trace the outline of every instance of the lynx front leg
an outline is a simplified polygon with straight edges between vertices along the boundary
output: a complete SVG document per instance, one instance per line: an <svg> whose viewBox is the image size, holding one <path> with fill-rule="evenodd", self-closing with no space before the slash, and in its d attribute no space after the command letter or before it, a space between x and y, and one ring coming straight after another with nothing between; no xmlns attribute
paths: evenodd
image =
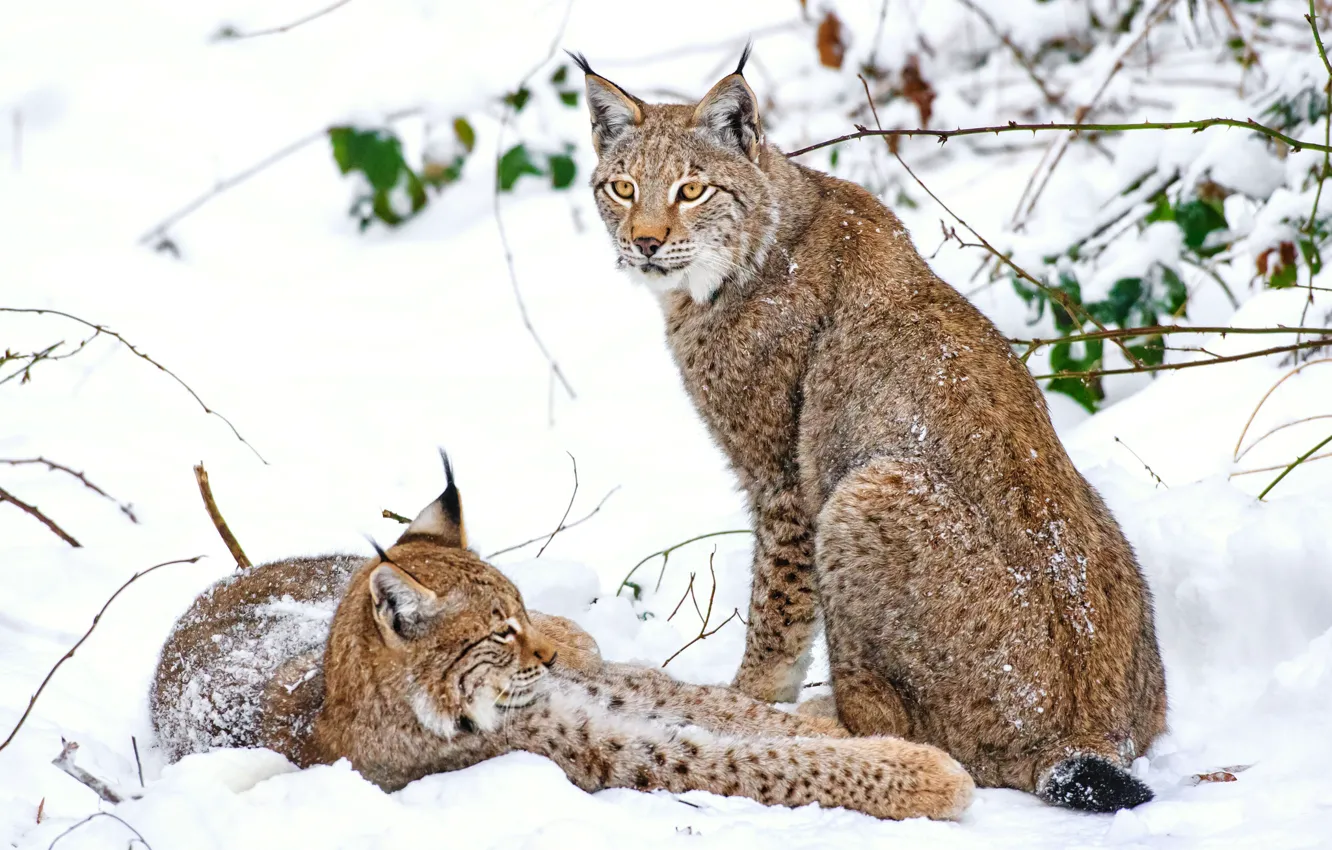
<svg viewBox="0 0 1332 850"><path fill-rule="evenodd" d="M817 615L817 602L814 571L814 545L812 524L806 517L799 497L795 491L787 490L755 501L755 535L752 590L745 654L732 686L757 699L772 702L795 702L807 668Z"/></svg>

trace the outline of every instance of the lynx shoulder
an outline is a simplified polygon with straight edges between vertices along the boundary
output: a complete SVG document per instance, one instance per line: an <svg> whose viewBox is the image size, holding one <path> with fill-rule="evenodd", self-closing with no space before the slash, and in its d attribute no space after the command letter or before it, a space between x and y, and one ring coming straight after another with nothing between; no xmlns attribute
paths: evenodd
<svg viewBox="0 0 1332 850"><path fill-rule="evenodd" d="M1105 811L1150 799L1150 790L1123 768L1164 729L1165 691L1148 590L1129 545L1105 505L1070 462L1051 425L1042 393L995 326L929 268L896 215L858 185L798 165L766 141L757 99L742 75L744 61L694 105L650 105L591 70L583 60L597 163L591 186L621 267L655 293L663 308L667 340L689 394L746 491L756 536L749 627L735 686L760 699L788 701L799 691L819 610L826 625L838 716L855 734L900 734L945 748L966 765L980 783L1036 791L1053 803Z"/></svg>

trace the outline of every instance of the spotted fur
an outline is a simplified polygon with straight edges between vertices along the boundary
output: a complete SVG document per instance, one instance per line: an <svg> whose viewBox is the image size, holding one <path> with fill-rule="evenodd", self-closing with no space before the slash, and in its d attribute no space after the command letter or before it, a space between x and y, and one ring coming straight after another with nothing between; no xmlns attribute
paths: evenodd
<svg viewBox="0 0 1332 850"><path fill-rule="evenodd" d="M982 783L1041 792L1054 803L1144 799L1145 786L1110 795L1056 793L1047 777L1085 776L1101 782L1111 769L1126 788L1136 782L1123 768L1164 730L1166 697L1150 598L1131 548L1100 498L1074 468L1054 432L1041 391L995 327L925 264L898 218L859 186L801 166L764 141L757 99L739 72L725 77L696 105L647 105L586 68L589 98L620 117L614 132L600 137L592 187L622 268L654 289L663 308L667 339L687 390L747 495L755 533L753 584L746 650L734 685L760 700L791 701L799 691L820 611L826 627L838 715L854 733L901 735L946 748ZM672 198L671 187L687 177L717 188L708 202L688 207ZM613 180L632 180L637 190L629 202L616 201L604 189Z"/></svg>

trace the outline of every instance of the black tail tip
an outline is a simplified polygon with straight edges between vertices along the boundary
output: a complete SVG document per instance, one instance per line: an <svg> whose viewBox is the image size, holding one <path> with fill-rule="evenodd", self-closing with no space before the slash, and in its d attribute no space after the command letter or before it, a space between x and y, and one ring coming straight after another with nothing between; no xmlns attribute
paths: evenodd
<svg viewBox="0 0 1332 850"><path fill-rule="evenodd" d="M1060 761L1051 768L1038 787L1037 795L1050 804L1083 811L1109 813L1133 807L1152 800L1154 795L1150 788L1123 768L1102 757L1091 755L1079 755Z"/></svg>

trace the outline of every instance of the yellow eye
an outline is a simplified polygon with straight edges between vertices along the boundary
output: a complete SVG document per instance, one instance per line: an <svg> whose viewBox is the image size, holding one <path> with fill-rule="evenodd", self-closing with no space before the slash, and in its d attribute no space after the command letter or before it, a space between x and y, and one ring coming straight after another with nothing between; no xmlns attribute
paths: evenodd
<svg viewBox="0 0 1332 850"><path fill-rule="evenodd" d="M625 180L617 180L612 182L611 187L615 195L623 199L632 199L634 195L634 186L632 182Z"/></svg>
<svg viewBox="0 0 1332 850"><path fill-rule="evenodd" d="M704 184L697 182L690 182L681 186L678 192L678 200L685 201L693 201L698 199L703 193L705 189Z"/></svg>

